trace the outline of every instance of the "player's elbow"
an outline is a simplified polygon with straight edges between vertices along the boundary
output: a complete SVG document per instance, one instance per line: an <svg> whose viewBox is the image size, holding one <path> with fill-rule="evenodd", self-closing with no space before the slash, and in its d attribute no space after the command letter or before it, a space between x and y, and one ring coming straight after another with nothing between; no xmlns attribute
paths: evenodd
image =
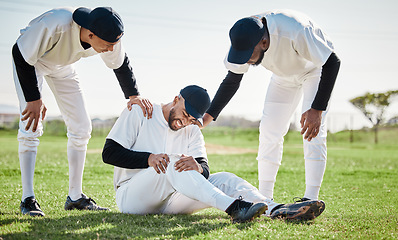
<svg viewBox="0 0 398 240"><path fill-rule="evenodd" d="M107 139L102 151L102 159L104 163L111 164L111 149L112 149L110 145L110 143Z"/></svg>

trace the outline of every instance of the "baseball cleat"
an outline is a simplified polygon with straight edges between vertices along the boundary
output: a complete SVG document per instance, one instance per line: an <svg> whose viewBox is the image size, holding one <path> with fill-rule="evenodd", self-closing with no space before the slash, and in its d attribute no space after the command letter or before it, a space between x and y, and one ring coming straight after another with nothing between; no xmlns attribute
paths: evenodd
<svg viewBox="0 0 398 240"><path fill-rule="evenodd" d="M64 209L67 210L74 210L72 209L85 210L106 211L110 209L106 208L104 208L97 205L95 201L93 199L89 198L84 194L80 194L82 195L82 197L75 201L71 200L72 199L68 196L65 203Z"/></svg>
<svg viewBox="0 0 398 240"><path fill-rule="evenodd" d="M36 199L32 196L30 197L25 198L23 202L21 201L20 205L20 209L21 213L25 215L36 216L43 216L45 215L43 211L40 208L40 206Z"/></svg>
<svg viewBox="0 0 398 240"><path fill-rule="evenodd" d="M265 203L257 203L255 204L238 199L239 200L236 200L230 205L226 211L230 216L232 220L233 223L242 223L251 221L255 218L259 217L260 216L266 211L268 207Z"/></svg>
<svg viewBox="0 0 398 240"><path fill-rule="evenodd" d="M305 197L301 198L297 197L294 197L293 200L295 203L300 202L308 201L312 199L310 199Z"/></svg>
<svg viewBox="0 0 398 240"><path fill-rule="evenodd" d="M312 220L319 216L323 212L325 208L325 202L318 200L306 200L308 201L297 202L290 204L283 204L278 206L272 210L270 215L271 219L296 220L299 221L303 221Z"/></svg>

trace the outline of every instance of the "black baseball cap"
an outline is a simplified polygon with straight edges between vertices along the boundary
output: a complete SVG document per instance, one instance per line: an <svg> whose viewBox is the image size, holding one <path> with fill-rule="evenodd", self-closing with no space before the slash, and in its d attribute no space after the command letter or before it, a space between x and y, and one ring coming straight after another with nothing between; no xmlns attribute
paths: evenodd
<svg viewBox="0 0 398 240"><path fill-rule="evenodd" d="M85 7L80 7L75 10L73 14L73 19L76 23L92 32L101 39L111 43L117 42L122 36L124 31L124 27L123 23L119 14L114 11L111 7L98 7L93 10Z"/></svg>
<svg viewBox="0 0 398 240"><path fill-rule="evenodd" d="M210 106L210 98L208 94L206 89L203 88L196 85L190 85L180 90L180 94L185 100L185 108L188 114L192 116L196 119L203 125L203 121L202 118L205 113Z"/></svg>
<svg viewBox="0 0 398 240"><path fill-rule="evenodd" d="M248 62L253 53L255 47L260 41L265 33L266 30L262 22L257 18L251 17L247 17L237 21L230 30L229 33L231 43L231 47L227 58L228 62L238 64L244 64Z"/></svg>

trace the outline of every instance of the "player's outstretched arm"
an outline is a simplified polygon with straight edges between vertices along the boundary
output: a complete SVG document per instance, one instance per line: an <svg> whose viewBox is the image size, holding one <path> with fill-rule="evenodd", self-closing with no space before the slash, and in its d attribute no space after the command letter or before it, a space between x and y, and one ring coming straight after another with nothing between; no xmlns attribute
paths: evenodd
<svg viewBox="0 0 398 240"><path fill-rule="evenodd" d="M234 96L240 85L240 83L243 77L243 74L237 74L230 71L229 70L223 82L220 85L211 103L211 105L207 111L205 115L204 121L208 123L203 125L205 126L211 122L211 121L215 120L223 109L229 102L233 96Z"/></svg>
<svg viewBox="0 0 398 240"><path fill-rule="evenodd" d="M199 123L199 126L200 128L204 128L205 127L213 121L214 119L210 114L206 113L205 113L203 117L203 124L201 127Z"/></svg>

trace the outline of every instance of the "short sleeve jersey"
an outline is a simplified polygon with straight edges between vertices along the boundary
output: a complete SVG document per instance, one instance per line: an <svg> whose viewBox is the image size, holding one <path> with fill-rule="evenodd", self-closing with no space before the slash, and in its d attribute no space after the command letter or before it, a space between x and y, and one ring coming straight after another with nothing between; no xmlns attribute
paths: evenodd
<svg viewBox="0 0 398 240"><path fill-rule="evenodd" d="M204 139L199 127L195 125L191 125L176 131L170 130L168 123L165 119L160 105L154 103L153 110L153 114L151 119L147 119L138 105L133 105L131 111L125 109L120 116L111 130L107 138L115 141L125 148L136 151L147 152L158 154L164 153L169 154L183 154L197 158L207 158ZM128 180L143 169L128 169L115 167L114 176L114 185L116 189Z"/></svg>
<svg viewBox="0 0 398 240"><path fill-rule="evenodd" d="M20 31L21 34L17 40L18 46L23 57L27 63L33 66L38 62L50 68L69 65L79 60L80 58L92 56L98 54L93 48L85 49L82 46L80 40L80 31L81 27L73 21L72 16L75 8L57 8L44 13L31 21L28 26ZM125 53L120 42L114 46L113 52L100 53L101 57L107 66L112 69L117 69L123 64Z"/></svg>
<svg viewBox="0 0 398 240"><path fill-rule="evenodd" d="M304 14L289 10L281 10L279 11L273 11L253 16L259 19L266 18L270 39L270 44L268 49L265 53L261 65L275 74L281 77L299 76L311 71L316 68L322 67L325 63L330 55L333 51L333 44L329 38L319 27L314 21ZM247 72L249 68L250 64L237 64L229 63L225 57L224 63L227 69L236 74L242 74Z"/></svg>

